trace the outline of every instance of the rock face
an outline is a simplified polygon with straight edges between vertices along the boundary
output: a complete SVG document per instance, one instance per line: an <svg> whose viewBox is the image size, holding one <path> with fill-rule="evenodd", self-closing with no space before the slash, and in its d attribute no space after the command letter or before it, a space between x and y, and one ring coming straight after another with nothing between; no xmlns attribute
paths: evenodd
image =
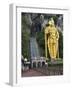
<svg viewBox="0 0 72 90"><path fill-rule="evenodd" d="M57 21L57 26L61 29L59 30L63 31L63 16L59 16L58 20Z"/></svg>

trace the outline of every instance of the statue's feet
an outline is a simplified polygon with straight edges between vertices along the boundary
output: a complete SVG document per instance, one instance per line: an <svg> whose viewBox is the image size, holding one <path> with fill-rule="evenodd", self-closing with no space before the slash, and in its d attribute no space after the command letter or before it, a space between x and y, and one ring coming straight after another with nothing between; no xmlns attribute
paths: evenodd
<svg viewBox="0 0 72 90"><path fill-rule="evenodd" d="M52 58L51 61L52 64L55 64L56 63L56 59Z"/></svg>

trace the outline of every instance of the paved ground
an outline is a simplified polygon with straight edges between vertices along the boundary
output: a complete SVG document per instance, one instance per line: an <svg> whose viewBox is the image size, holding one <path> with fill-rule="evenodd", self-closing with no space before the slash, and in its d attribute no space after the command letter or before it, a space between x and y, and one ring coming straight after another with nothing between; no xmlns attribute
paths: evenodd
<svg viewBox="0 0 72 90"><path fill-rule="evenodd" d="M36 68L27 70L23 72L22 73L22 77L26 77L37 76L46 76L59 75L63 75L63 68L64 67L60 66L55 67L57 66L53 67L43 68Z"/></svg>
<svg viewBox="0 0 72 90"><path fill-rule="evenodd" d="M31 69L30 70L23 72L22 77L26 77L37 76L46 76L44 74L35 70Z"/></svg>

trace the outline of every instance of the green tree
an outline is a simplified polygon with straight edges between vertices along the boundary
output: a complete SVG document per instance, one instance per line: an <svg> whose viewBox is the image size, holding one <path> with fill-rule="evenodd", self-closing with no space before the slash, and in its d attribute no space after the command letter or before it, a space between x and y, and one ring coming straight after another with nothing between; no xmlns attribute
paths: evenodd
<svg viewBox="0 0 72 90"><path fill-rule="evenodd" d="M23 14L22 15L21 22L22 20L21 24L22 22L21 26L22 24L21 31L22 29L21 34L21 48L23 57L29 59L30 54L29 53L30 49L29 48L29 44L30 32L29 25L28 25L26 16Z"/></svg>

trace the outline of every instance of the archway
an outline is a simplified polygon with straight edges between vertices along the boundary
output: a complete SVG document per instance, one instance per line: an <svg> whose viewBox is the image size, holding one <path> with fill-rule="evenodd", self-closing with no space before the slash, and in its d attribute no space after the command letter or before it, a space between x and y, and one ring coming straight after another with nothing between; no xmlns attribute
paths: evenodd
<svg viewBox="0 0 72 90"><path fill-rule="evenodd" d="M42 62L42 67L44 67L45 66L45 62Z"/></svg>
<svg viewBox="0 0 72 90"><path fill-rule="evenodd" d="M38 67L41 67L41 62L38 62Z"/></svg>
<svg viewBox="0 0 72 90"><path fill-rule="evenodd" d="M36 62L33 62L33 68L36 68Z"/></svg>

